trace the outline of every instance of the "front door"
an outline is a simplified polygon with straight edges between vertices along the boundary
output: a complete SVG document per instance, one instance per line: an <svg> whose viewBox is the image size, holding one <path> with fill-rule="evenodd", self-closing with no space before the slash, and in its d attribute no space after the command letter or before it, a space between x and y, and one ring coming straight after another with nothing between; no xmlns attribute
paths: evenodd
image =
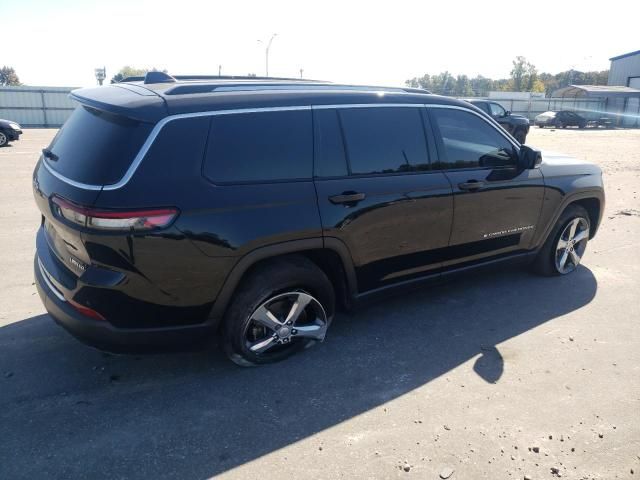
<svg viewBox="0 0 640 480"><path fill-rule="evenodd" d="M454 199L454 219L446 266L476 261L510 252L523 251L529 248L535 232L543 200L544 182L540 169L518 169L517 148L505 134L482 116L469 110L458 108L429 108L439 153L440 166L452 183Z"/></svg>
<svg viewBox="0 0 640 480"><path fill-rule="evenodd" d="M324 236L340 239L348 248L354 263L360 292L373 289L434 272L442 264L439 254L448 244L453 215L451 186L443 172L431 171L430 156L436 156L433 141L427 142L426 117L423 107L411 106L391 106L351 107L346 105L335 108L314 107L315 157L315 181Z"/></svg>

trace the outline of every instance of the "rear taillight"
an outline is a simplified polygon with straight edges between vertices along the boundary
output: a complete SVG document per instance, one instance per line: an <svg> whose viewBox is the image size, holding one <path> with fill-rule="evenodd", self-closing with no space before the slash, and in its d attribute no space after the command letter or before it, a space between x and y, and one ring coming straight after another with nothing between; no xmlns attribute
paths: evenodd
<svg viewBox="0 0 640 480"><path fill-rule="evenodd" d="M165 227L172 223L179 213L177 209L171 208L128 210L101 210L84 207L57 196L51 198L53 214L85 228L108 231L142 231Z"/></svg>

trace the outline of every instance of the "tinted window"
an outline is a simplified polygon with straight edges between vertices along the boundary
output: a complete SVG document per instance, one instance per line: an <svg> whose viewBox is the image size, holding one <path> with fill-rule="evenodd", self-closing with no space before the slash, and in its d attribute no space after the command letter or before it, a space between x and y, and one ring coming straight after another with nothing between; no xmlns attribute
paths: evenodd
<svg viewBox="0 0 640 480"><path fill-rule="evenodd" d="M314 122L316 149L315 160L315 175L320 177L343 176L348 174L343 140L336 110L328 109L322 109L314 111Z"/></svg>
<svg viewBox="0 0 640 480"><path fill-rule="evenodd" d="M418 108L390 107L380 107L376 108L355 108L339 109L339 115L341 119L350 169L352 174L369 174L390 173L421 170L428 170L429 164L425 136L420 112Z"/></svg>
<svg viewBox="0 0 640 480"><path fill-rule="evenodd" d="M501 117L505 116L506 112L504 108L500 105L495 103L489 103L490 107L491 113L492 116Z"/></svg>
<svg viewBox="0 0 640 480"><path fill-rule="evenodd" d="M490 111L487 103L485 102L472 102L472 104L479 108L487 113L490 113Z"/></svg>
<svg viewBox="0 0 640 480"><path fill-rule="evenodd" d="M514 165L516 161L515 149L509 141L493 127L484 120L474 114L460 110L443 108L433 108L432 112L441 135L444 148L444 157L441 168L465 168L482 167L489 168Z"/></svg>
<svg viewBox="0 0 640 480"><path fill-rule="evenodd" d="M208 178L217 183L285 180L311 178L312 170L312 124L310 111L284 111L243 114L218 115L212 117L204 169L204 173Z"/></svg>
<svg viewBox="0 0 640 480"><path fill-rule="evenodd" d="M124 175L152 129L152 125L135 121L122 116L112 114L80 105L73 113L56 135L49 148L58 158L56 161L46 160L48 165L69 179L80 182L99 185L117 183Z"/></svg>

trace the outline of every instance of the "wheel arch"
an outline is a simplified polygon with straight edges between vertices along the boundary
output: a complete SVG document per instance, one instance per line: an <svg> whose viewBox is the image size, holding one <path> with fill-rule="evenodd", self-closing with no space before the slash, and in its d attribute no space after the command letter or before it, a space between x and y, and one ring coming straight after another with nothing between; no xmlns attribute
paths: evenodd
<svg viewBox="0 0 640 480"><path fill-rule="evenodd" d="M591 189L574 193L566 196L548 224L538 244L538 248L542 247L562 213L571 205L578 205L586 209L589 216L590 226L590 239L594 238L596 234L600 224L604 209L604 192L600 189Z"/></svg>
<svg viewBox="0 0 640 480"><path fill-rule="evenodd" d="M304 256L310 260L328 276L334 288L338 305L348 310L352 308L353 298L357 291L355 272L350 253L345 244L336 238L311 238L264 246L251 251L238 260L227 277L216 299L209 315L209 321L217 328L221 322L237 288L246 276L268 262L294 254Z"/></svg>

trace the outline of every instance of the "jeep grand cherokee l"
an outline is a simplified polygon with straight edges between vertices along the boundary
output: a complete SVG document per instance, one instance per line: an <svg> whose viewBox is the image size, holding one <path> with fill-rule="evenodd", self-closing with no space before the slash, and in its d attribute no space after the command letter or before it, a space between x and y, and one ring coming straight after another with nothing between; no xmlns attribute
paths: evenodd
<svg viewBox="0 0 640 480"><path fill-rule="evenodd" d="M465 102L413 90L265 79L178 80L156 71L141 80L72 92L79 106L40 158L33 176L34 197L42 215L34 264L38 290L49 314L74 335L99 348L117 351L186 343L218 334L230 358L241 366L278 361L325 338L337 308L350 308L381 292L441 280L476 267L512 262L529 263L544 275L565 275L576 269L599 224L604 202L601 171L593 165L559 156L548 156L517 143L487 114Z"/></svg>

